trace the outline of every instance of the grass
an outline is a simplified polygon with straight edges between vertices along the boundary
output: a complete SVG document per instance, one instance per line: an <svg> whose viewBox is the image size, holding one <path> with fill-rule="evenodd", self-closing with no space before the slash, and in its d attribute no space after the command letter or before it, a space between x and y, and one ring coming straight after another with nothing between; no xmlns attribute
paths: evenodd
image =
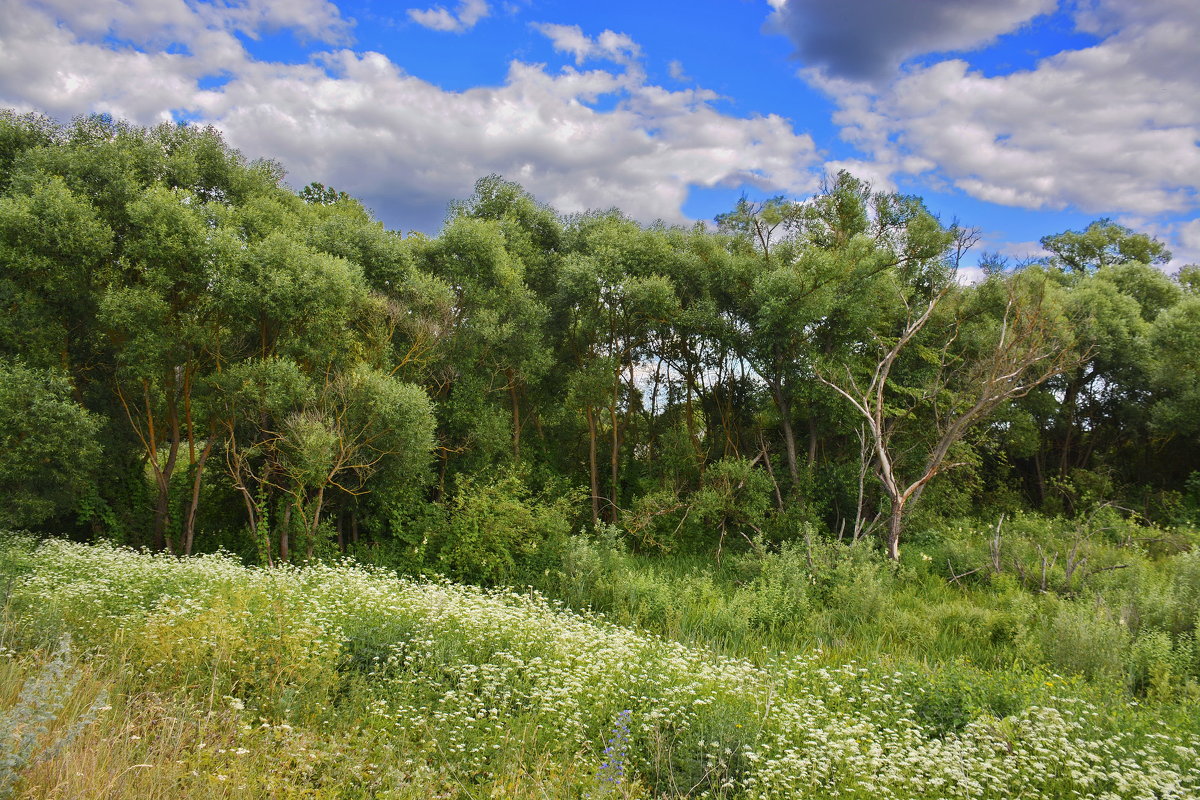
<svg viewBox="0 0 1200 800"><path fill-rule="evenodd" d="M79 677L61 724L70 725L105 691L113 705L55 758L23 771L18 797L416 798L421 797L1039 797L1195 797L1200 791L1200 736L1153 705L1106 698L1087 681L1029 669L1008 677L957 658L933 672L902 667L896 659L833 663L828 652L770 650L783 641L802 648L807 638L772 620L765 600L747 633L733 625L706 638L691 606L661 618L692 634L692 645L561 606L529 591L485 591L438 581L412 580L349 563L269 570L247 568L225 556L176 559L102 546L11 539L0 547L0 574L11 586L3 629L9 659L0 684L11 698L65 632L77 643ZM742 565L743 584L774 598L763 569ZM826 587L838 598L863 590L862 575ZM713 579L713 595L738 596L723 577ZM814 620L827 612L816 593L805 601ZM766 632L752 658L733 653L750 649L757 633Z"/></svg>
<svg viewBox="0 0 1200 800"><path fill-rule="evenodd" d="M1200 612L1200 553L1184 538L1172 550L1151 556L1144 547L1100 541L1075 542L1071 535L1034 541L1026 530L1003 545L999 570L993 569L987 530L950 524L908 549L904 563L890 564L865 545L850 546L829 542L785 545L779 552L746 553L717 565L701 558L641 556L626 551L612 535L573 539L558 569L536 578L538 588L576 608L601 612L610 620L730 655L754 659L765 653L822 650L826 663L864 662L935 666L969 663L988 670L1039 669L1076 676L1132 699L1144 699L1147 693L1188 703L1200 700L1200 651L1195 644ZM1043 591L1038 554L1060 555L1069 549L1085 565L1068 578L1061 565L1048 571ZM1012 525L1051 527L1053 521L1037 518Z"/></svg>

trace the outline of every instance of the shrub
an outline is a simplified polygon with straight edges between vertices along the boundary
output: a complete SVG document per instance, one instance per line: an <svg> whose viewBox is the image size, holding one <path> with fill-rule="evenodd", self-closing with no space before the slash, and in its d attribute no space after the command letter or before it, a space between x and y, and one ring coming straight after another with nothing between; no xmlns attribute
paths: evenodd
<svg viewBox="0 0 1200 800"><path fill-rule="evenodd" d="M1030 705L1036 690L1032 679L1025 675L1006 672L983 670L962 659L958 659L926 676L914 675L906 684L906 691L915 698L913 704L916 715L937 736L960 732L971 722L984 715L1000 719L1018 714Z"/></svg>
<svg viewBox="0 0 1200 800"><path fill-rule="evenodd" d="M1035 632L1044 662L1056 671L1080 675L1093 680L1116 679L1125 673L1124 659L1128 651L1131 637L1126 627L1102 604L1090 605L1058 601L1053 604L1043 625Z"/></svg>
<svg viewBox="0 0 1200 800"><path fill-rule="evenodd" d="M97 437L100 420L74 401L67 379L55 372L34 370L21 364L0 361L0 463L0 527L37 526L56 514L74 510L82 498L93 492L92 478L100 453Z"/></svg>
<svg viewBox="0 0 1200 800"><path fill-rule="evenodd" d="M532 573L542 572L555 564L570 532L578 492L564 492L556 496L536 495L515 475L508 475L489 482L463 478L449 505L446 529L436 533L430 549L435 553L433 563L452 578L492 585L516 582Z"/></svg>
<svg viewBox="0 0 1200 800"><path fill-rule="evenodd" d="M72 663L70 638L64 636L52 658L35 674L26 680L15 705L0 715L0 800L10 797L27 770L53 758L70 745L86 727L96 721L98 715L105 707L106 698L103 694L97 697L86 710L64 725L62 717L79 681L78 665Z"/></svg>
<svg viewBox="0 0 1200 800"><path fill-rule="evenodd" d="M746 590L753 598L750 613L751 625L768 630L778 630L787 626L800 626L812 611L811 593L813 582L812 568L808 564L804 543L792 541L783 543L778 553L766 553L759 558L760 564L758 573Z"/></svg>

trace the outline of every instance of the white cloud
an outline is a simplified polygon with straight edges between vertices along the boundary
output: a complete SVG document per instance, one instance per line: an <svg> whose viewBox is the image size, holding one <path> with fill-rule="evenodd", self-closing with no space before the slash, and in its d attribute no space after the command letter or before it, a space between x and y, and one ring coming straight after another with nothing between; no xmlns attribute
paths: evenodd
<svg viewBox="0 0 1200 800"><path fill-rule="evenodd" d="M1040 241L1005 241L998 243L996 248L999 253L1018 262L1034 260L1048 257L1052 254L1042 246Z"/></svg>
<svg viewBox="0 0 1200 800"><path fill-rule="evenodd" d="M1200 218L1179 225L1176 235L1177 240L1186 248L1183 258L1185 263L1200 263ZM1179 259L1179 253L1175 257Z"/></svg>
<svg viewBox="0 0 1200 800"><path fill-rule="evenodd" d="M671 78L677 81L683 82L687 82L692 79L688 76L681 61L677 60L671 60L668 64L668 73Z"/></svg>
<svg viewBox="0 0 1200 800"><path fill-rule="evenodd" d="M24 110L36 110L64 117L98 109L145 124L169 119L170 111L196 91L196 81L210 69L196 58L161 51L144 53L131 48L115 48L79 38L66 26L76 22L87 37L98 38L106 32L88 13L75 20L36 11L13 0L3 0L0 16L0 101ZM218 70L239 62L242 50L235 37L227 33L209 31L183 8L163 6L164 26L177 31L187 30L194 47L206 50L213 68ZM126 30L115 20L119 30Z"/></svg>
<svg viewBox="0 0 1200 800"><path fill-rule="evenodd" d="M570 25L546 23L534 23L533 27L550 39L555 50L573 55L577 66L587 60L602 59L625 65L632 64L642 57L640 47L627 35L606 30L594 38L588 37L578 25Z"/></svg>
<svg viewBox="0 0 1200 800"><path fill-rule="evenodd" d="M1162 267L1167 273L1173 273L1183 266L1191 264L1200 264L1200 219L1194 219L1171 222L1165 222L1136 215L1124 215L1117 218L1118 223L1134 230L1153 236L1166 244L1172 255L1171 260Z"/></svg>
<svg viewBox="0 0 1200 800"><path fill-rule="evenodd" d="M496 171L523 184L541 199L566 212L614 205L643 220L685 221L681 208L691 187L748 182L778 191L811 188L809 168L817 156L810 137L796 134L788 122L776 116L742 119L725 116L711 108L712 94L693 91L673 92L644 84L626 74L570 69L552 74L542 66L513 62L504 86L449 92L404 73L381 54L341 52L329 58L332 76L316 68L276 70L263 66L224 87L205 107L205 117L216 121L234 143L279 157L303 181L318 179L368 198L398 216L440 211L449 198L467 195L476 177ZM613 111L599 112L586 105L595 97L619 91L627 96Z"/></svg>
<svg viewBox="0 0 1200 800"><path fill-rule="evenodd" d="M184 0L94 0L84 3L73 0L35 0L31 2L4 0L5 16L22 15L26 10L38 9L60 22L76 36L84 40L93 41L110 34L140 45L164 45L173 41L190 40L204 30L235 31L254 37L262 33L289 29L304 39L333 43L349 42L352 25L329 0L223 0L217 3L191 2Z"/></svg>
<svg viewBox="0 0 1200 800"><path fill-rule="evenodd" d="M471 29L482 19L490 15L490 8L487 0L462 0L456 12L451 12L441 5L426 10L408 9L408 16L417 23L432 30L461 33Z"/></svg>
<svg viewBox="0 0 1200 800"><path fill-rule="evenodd" d="M144 52L86 40L72 26L98 31L100 25L62 17L39 6L0 0L7 13L0 25L0 104L45 111L61 117L100 110L144 124L167 118L171 109L181 109L222 129L230 142L248 155L276 157L288 167L295 186L317 180L364 198L394 226L431 228L451 198L468 196L475 178L495 171L515 180L564 212L616 206L642 220L686 221L682 208L691 187L750 184L771 192L803 193L815 187L817 154L813 141L777 115L736 118L715 109L716 94L700 89L670 90L648 83L636 59L641 50L628 37L612 32L581 38L582 59L601 58L619 62L617 69L552 68L513 61L503 85L451 92L409 75L383 54L338 49L299 66L253 61L227 27L188 15L189 6L171 8L178 18L164 25L188 47L185 55L145 44ZM201 90L199 79L222 70L229 79L217 90ZM595 101L606 96L618 99L610 111L593 108ZM141 34L147 43L156 36L149 27Z"/></svg>
<svg viewBox="0 0 1200 800"><path fill-rule="evenodd" d="M956 282L961 285L972 285L984 281L987 277L985 270L977 266L960 266L955 275Z"/></svg>
<svg viewBox="0 0 1200 800"><path fill-rule="evenodd" d="M1036 209L1076 208L1095 213L1123 212L1150 215L1185 212L1196 207L1200 181L1200 78L1200 6L1175 0L1148 0L1144 3L1089 7L1089 19L1108 8L1108 19L1120 18L1117 31L1093 47L1060 53L1042 60L1032 69L989 78L956 58L906 72L882 90L808 70L804 77L833 96L841 107L834 120L842 127L842 136L868 154L880 173L927 173L987 202Z"/></svg>
<svg viewBox="0 0 1200 800"><path fill-rule="evenodd" d="M236 34L254 37L286 28L305 40L335 43L348 42L353 23L341 17L336 7L325 0L246 0L215 5L181 0L94 0L88 4L66 0L31 2L0 0L0 103L63 117L99 110L143 124L171 119L173 109L194 106L198 80L206 76L241 71L249 59ZM167 51L171 44L184 44L188 52ZM112 45L110 37L123 44Z"/></svg>

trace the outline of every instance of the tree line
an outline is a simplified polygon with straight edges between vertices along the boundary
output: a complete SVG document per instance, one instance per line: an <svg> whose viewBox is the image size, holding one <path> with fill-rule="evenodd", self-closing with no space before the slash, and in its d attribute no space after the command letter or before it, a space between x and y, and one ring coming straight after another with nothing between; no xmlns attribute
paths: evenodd
<svg viewBox="0 0 1200 800"><path fill-rule="evenodd" d="M1200 268L1164 273L1170 255L1159 241L1107 220L1042 239L1048 257L1016 265L985 253L985 280L968 286L958 276L976 233L933 217L917 197L879 191L843 172L806 200L743 201L708 226L641 225L614 209L562 216L501 176L481 178L472 197L452 205L438 237L388 230L351 196L318 184L293 192L276 162L247 160L210 128L174 125L142 128L96 115L62 125L45 117L4 112L0 127L0 525L111 537L183 554L224 545L272 564L370 544L423 556L432 538L488 536L487 509L518 508L521 524L535 531L539 512L557 509L578 525L618 525L642 548L707 552L785 539L816 527L842 538L878 537L892 556L920 517L1034 508L1069 515L1106 500L1158 521L1176 521L1200 510Z"/></svg>

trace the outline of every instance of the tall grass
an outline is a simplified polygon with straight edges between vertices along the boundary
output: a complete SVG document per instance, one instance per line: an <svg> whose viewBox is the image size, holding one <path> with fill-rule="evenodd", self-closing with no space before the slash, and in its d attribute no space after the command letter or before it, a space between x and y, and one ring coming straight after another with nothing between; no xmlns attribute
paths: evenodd
<svg viewBox="0 0 1200 800"><path fill-rule="evenodd" d="M909 547L901 564L890 563L867 545L830 542L788 543L776 552L760 550L714 563L710 560L636 555L627 551L612 531L573 539L559 569L536 578L539 589L575 608L602 612L610 620L752 660L782 650L795 653L820 647L825 663L835 665L853 660L909 667L970 664L986 670L1058 673L1088 680L1099 692L1189 704L1200 700L1200 653L1195 636L1200 619L1200 554L1185 537L1169 549L1150 537L1151 529L1135 529L1139 536L1115 541L1083 537L1066 523L1040 518L1017 518L996 546L994 531L968 523L950 523Z"/></svg>
<svg viewBox="0 0 1200 800"><path fill-rule="evenodd" d="M181 560L113 548L18 540L0 546L0 572L12 585L3 633L24 660L66 631L74 637L91 681L112 693L114 708L60 755L25 775L28 797L572 797L595 796L787 797L806 796L877 797L1195 797L1200 790L1200 739L1137 708L1114 709L1088 701L1059 679L986 686L970 664L938 684L919 672L871 662L832 666L819 654L724 655L563 608L530 591L484 591L437 581L410 580L350 563L270 570L248 569L223 556ZM770 597L768 567L748 571L744 579ZM614 730L620 730L621 782L603 781L614 773ZM753 630L773 631L769 604L762 604ZM849 598L838 587L865 587L857 579L830 583L830 597ZM753 634L724 642L724 647L748 649ZM807 595L811 614L821 598Z"/></svg>

